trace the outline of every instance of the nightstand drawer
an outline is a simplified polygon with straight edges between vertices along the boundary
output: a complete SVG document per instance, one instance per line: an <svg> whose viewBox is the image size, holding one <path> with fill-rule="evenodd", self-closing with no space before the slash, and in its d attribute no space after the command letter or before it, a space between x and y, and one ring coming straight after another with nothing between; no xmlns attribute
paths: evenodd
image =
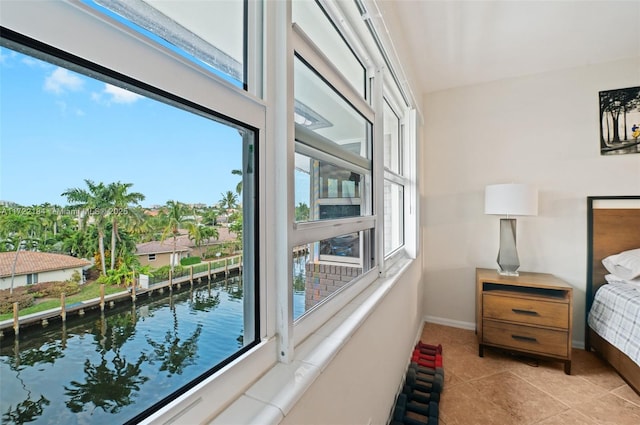
<svg viewBox="0 0 640 425"><path fill-rule="evenodd" d="M523 326L485 320L483 326L483 342L511 348L521 350L562 357L567 357L568 353L568 335L566 331L560 331Z"/></svg>
<svg viewBox="0 0 640 425"><path fill-rule="evenodd" d="M483 293L483 316L487 318L545 326L560 328L565 329L569 327L569 305L564 303L550 302L532 299L509 297L494 295L487 293Z"/></svg>

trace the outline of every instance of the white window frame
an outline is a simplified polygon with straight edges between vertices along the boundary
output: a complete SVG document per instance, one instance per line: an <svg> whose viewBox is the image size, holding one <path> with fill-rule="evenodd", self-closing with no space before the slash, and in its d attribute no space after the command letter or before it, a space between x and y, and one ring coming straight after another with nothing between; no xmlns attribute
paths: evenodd
<svg viewBox="0 0 640 425"><path fill-rule="evenodd" d="M255 202L267 211L274 209L274 202L267 194L267 188L275 187L275 175L267 171L269 167L264 166L268 159L272 164L275 157L264 148L274 136L267 129L267 105L255 95L263 93L262 76L262 35L249 34L248 47L255 56L247 76L249 86L247 91L238 88L168 49L153 42L124 25L101 14L78 0L69 1L15 2L3 3L0 24L6 28L65 52L101 66L214 111L255 130L258 149L258 198ZM255 330L261 342L252 349L231 362L193 388L145 419L142 423L151 423L158 418L175 415L182 417L185 406L190 406L189 416L204 418L222 409L240 393L229 391L230 386L238 391L274 365L277 361L275 334L276 313L274 297L266 297L267 293L276 293L274 265L277 257L272 234L255 241L256 258L260 272L258 279L259 318L260 328ZM262 4L249 1L250 21L262 19ZM266 232L270 218L263 212L257 218L262 235ZM185 78L175 78L177 73ZM59 31L69 27L71 31ZM207 403L198 403L205 398Z"/></svg>
<svg viewBox="0 0 640 425"><path fill-rule="evenodd" d="M399 106L404 104L396 90L393 90L393 86L385 85L383 91L383 102L381 106L384 108L384 103L388 104L393 114L398 118L399 130L399 168L397 172L393 171L384 165L383 182L389 182L403 187L403 192L405 199L407 196L407 190L410 186L410 181L406 176L406 166L411 160L406 153L407 138L406 107ZM383 254L390 263L392 259L398 256L399 252L403 251L407 240L406 224L404 224L403 237L403 243L389 253L384 253L384 243L383 246ZM403 218L406 223L406 215L405 211L407 199L403 206ZM383 229L382 237L384 238L386 234Z"/></svg>
<svg viewBox="0 0 640 425"><path fill-rule="evenodd" d="M291 20L291 3L282 1L248 1L247 68L247 91L240 89L117 23L105 19L78 0L53 2L7 2L2 5L1 25L85 59L109 67L122 74L172 93L255 128L259 135L258 198L260 235L257 244L259 270L260 330L261 343L148 418L142 423L189 422L208 421L241 395L243 391L279 362L289 363L293 360L294 348L342 309L378 277L397 258L404 254L415 259L419 245L416 172L418 115L415 109L402 106L405 139L405 246L388 259L383 257L382 222L373 215L321 222L295 223L295 213L293 180L295 131L294 126L293 59L295 50L373 123L373 144L381 139L381 115L379 105L383 98L383 87L395 85L398 79L391 77L379 52L377 41L368 40L364 20L351 4L328 0L320 0L325 10L366 68L366 98L363 98ZM377 264L333 298L293 324L292 250L294 246L365 229L375 229ZM383 211L383 184L382 157L373 151L373 212ZM175 70L189 73L189 79L175 79ZM405 87L396 87L401 99L414 99L404 92ZM371 11L375 11L368 0L362 0ZM125 53L137 60L122 60ZM367 22L376 19L374 14L366 18Z"/></svg>
<svg viewBox="0 0 640 425"><path fill-rule="evenodd" d="M284 346L292 354L294 346L309 336L323 323L345 306L355 295L388 270L401 258L416 258L418 247L418 220L416 172L416 111L407 105L406 100L413 98L411 93L407 94L402 92L405 88L396 86L398 79L388 67L389 55L379 53L380 40L375 37L365 40L361 38L368 29L355 6L328 0L318 0L361 63L366 64L366 98L362 97L297 24L292 24L290 54L299 56L372 124L372 143L373 155L370 159L373 169L371 180L374 190L369 192L373 198L369 205L373 208L373 214L339 220L329 220L318 222L293 223L289 240L289 253L295 246L366 229L375 232L375 257L377 264L373 265L369 271L341 290L340 294L320 304L296 320L293 329L289 326L287 335L293 334L294 343L287 337L288 345ZM402 153L403 174L398 178L390 177L404 185L404 244L385 257L383 239L384 235L383 222L380 215L384 210L384 161L375 145L383 141L383 101L385 97L393 99L392 107L400 119L400 124L403 128ZM305 133L305 129L296 129L295 137ZM288 271L289 289L293 286L291 280L292 273ZM290 290L285 296L292 304L292 295ZM289 158L290 171L294 169L293 159ZM289 194L293 200L293 191L290 185ZM293 211L295 207L291 201L289 211ZM293 68L290 64L289 73L293 75ZM293 117L293 108L287 112ZM362 188L364 194L369 188ZM294 218L295 212L288 212ZM289 140L294 140L289 132Z"/></svg>
<svg viewBox="0 0 640 425"><path fill-rule="evenodd" d="M294 54L298 56L325 80L329 87L337 92L374 127L376 115L372 107L329 60L297 24L292 24L292 60ZM288 251L292 251L294 247L364 230L375 232L377 219L370 209L375 210L374 204L377 196L365 182L361 188L361 195L362 216L309 222L293 223ZM378 277L378 264L370 264L368 270L342 289L339 293L316 306L297 320L292 331L294 340L293 346L308 337L321 324L334 315L359 292ZM359 167L374 178L373 158L353 157L341 164L353 169ZM316 143L313 133L297 126L294 138L305 140L305 144L312 146ZM361 242L360 258L364 258L369 247ZM337 163L335 159L345 155L341 152L335 152L336 156L331 158L330 162ZM374 248L376 261L379 261L377 237ZM293 160L292 158L289 175L294 176ZM288 277L289 287L293 287L292 274ZM373 149L373 142L367 141L367 149ZM289 209L293 211L295 207L291 201ZM288 298L292 304L292 295L287 294ZM376 137L374 132L370 137ZM373 199L367 200L372 195ZM332 259L326 258L323 261Z"/></svg>

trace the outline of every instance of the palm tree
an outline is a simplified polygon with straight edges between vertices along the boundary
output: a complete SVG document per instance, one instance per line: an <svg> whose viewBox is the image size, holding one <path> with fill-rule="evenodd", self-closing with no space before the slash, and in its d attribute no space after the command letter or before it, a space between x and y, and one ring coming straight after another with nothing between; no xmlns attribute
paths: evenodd
<svg viewBox="0 0 640 425"><path fill-rule="evenodd" d="M55 238L57 234L57 228L59 216L56 211L55 207L48 203L45 203L35 207L41 212L39 215L42 226L42 238L45 242Z"/></svg>
<svg viewBox="0 0 640 425"><path fill-rule="evenodd" d="M237 203L238 199L237 195L231 191L227 191L227 192L221 194L222 198L220 201L220 207L226 209L227 211L228 212L233 209L237 207Z"/></svg>
<svg viewBox="0 0 640 425"><path fill-rule="evenodd" d="M110 206L109 199L110 199L108 187L101 183L96 184L91 180L85 179L88 190L77 188L69 188L60 195L65 196L72 206L83 211L80 223L81 228L84 227L88 219L92 218L95 225L98 231L98 246L100 255L102 270L102 274L106 275L104 239L107 220L106 214Z"/></svg>
<svg viewBox="0 0 640 425"><path fill-rule="evenodd" d="M209 226L216 226L217 224L217 219L220 213L220 212L217 208L212 207L205 209L202 213L202 223Z"/></svg>
<svg viewBox="0 0 640 425"><path fill-rule="evenodd" d="M35 240L35 233L39 224L33 216L20 214L10 214L2 217L0 224L3 231L3 235L7 244L12 246L15 251L15 255L12 267L10 286L10 294L13 294L15 272L20 250L24 249L31 241L32 244Z"/></svg>
<svg viewBox="0 0 640 425"><path fill-rule="evenodd" d="M164 214L165 224L161 239L163 241L171 235L173 238L173 243L172 256L170 262L170 267L172 274L174 270L174 264L176 252L177 238L179 235L179 229L183 227L184 224L192 221L188 218L189 210L187 205L177 201L169 200L166 205L168 209Z"/></svg>
<svg viewBox="0 0 640 425"><path fill-rule="evenodd" d="M115 183L111 183L107 186L108 200L112 205L108 214L111 216L112 229L111 242L111 262L110 269L114 270L115 266L116 252L116 239L120 241L120 236L118 232L118 218L124 216L129 212L128 208L130 204L136 204L145 199L145 196L141 193L136 192L128 193L128 189L132 187L133 183L124 183L119 182Z"/></svg>
<svg viewBox="0 0 640 425"><path fill-rule="evenodd" d="M201 246L204 241L207 241L212 238L216 239L220 236L218 230L214 227L205 226L197 223L187 223L187 227L189 235L189 239L192 240L197 248Z"/></svg>
<svg viewBox="0 0 640 425"><path fill-rule="evenodd" d="M134 208L130 208L124 218L124 227L127 233L135 237L137 242L147 242L153 240L155 228L154 227L153 217L148 216L143 208L138 206Z"/></svg>
<svg viewBox="0 0 640 425"><path fill-rule="evenodd" d="M242 178L243 174L242 170L235 169L230 172L234 175L242 176L241 177L241 179L239 183L237 183L236 188L236 192L238 196L240 196L242 192L243 186L243 182Z"/></svg>
<svg viewBox="0 0 640 425"><path fill-rule="evenodd" d="M68 253L73 256L79 257L84 256L85 253L83 247L85 240L85 233L81 231L77 230L78 231L71 232L67 234L63 241L63 248L64 252Z"/></svg>

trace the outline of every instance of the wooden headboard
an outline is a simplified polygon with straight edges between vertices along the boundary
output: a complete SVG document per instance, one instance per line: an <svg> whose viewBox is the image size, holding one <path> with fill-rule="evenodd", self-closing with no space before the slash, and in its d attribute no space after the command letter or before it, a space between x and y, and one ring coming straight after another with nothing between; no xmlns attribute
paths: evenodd
<svg viewBox="0 0 640 425"><path fill-rule="evenodd" d="M598 288L606 283L604 276L608 273L602 264L602 259L608 256L628 249L640 248L640 196L620 196L616 197L588 197L588 263L586 305L585 312L587 316L592 304L593 298Z"/></svg>

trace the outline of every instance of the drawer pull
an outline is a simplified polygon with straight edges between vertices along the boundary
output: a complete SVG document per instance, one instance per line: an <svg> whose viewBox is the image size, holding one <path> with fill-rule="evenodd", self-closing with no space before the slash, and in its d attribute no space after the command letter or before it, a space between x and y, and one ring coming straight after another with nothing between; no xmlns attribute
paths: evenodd
<svg viewBox="0 0 640 425"><path fill-rule="evenodd" d="M512 333L511 337L516 340L520 341L529 342L537 342L537 339L533 337L522 336L518 335L513 335Z"/></svg>
<svg viewBox="0 0 640 425"><path fill-rule="evenodd" d="M520 314L532 316L537 316L539 315L538 312L529 310L518 309L516 308L512 308L512 311L517 314Z"/></svg>

